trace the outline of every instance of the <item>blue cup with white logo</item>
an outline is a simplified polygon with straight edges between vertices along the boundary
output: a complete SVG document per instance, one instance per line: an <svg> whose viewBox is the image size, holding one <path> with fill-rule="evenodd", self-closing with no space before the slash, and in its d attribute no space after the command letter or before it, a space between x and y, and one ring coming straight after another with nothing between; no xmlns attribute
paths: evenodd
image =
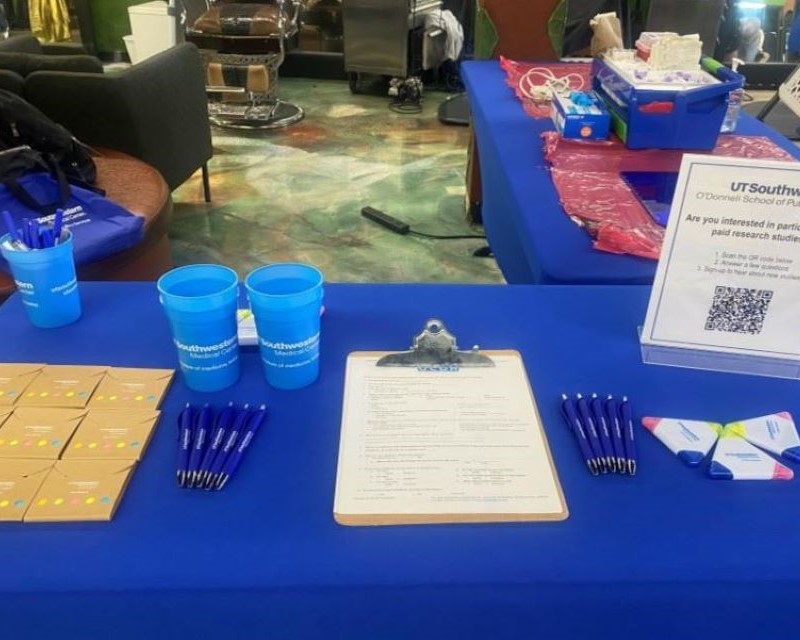
<svg viewBox="0 0 800 640"><path fill-rule="evenodd" d="M180 366L187 386L195 391L214 392L227 388L238 381L240 373L239 348L237 330L238 274L231 269L220 265L202 264L181 267L168 272L159 279L157 284L161 302L171 326L173 341L177 349Z"/></svg>
<svg viewBox="0 0 800 640"><path fill-rule="evenodd" d="M267 380L270 385L278 389L292 390L308 386L319 377L320 316L323 294L323 277L321 272L312 266L301 264L273 264L256 269L247 276L245 283L257 330L260 352Z"/></svg>
<svg viewBox="0 0 800 640"><path fill-rule="evenodd" d="M72 236L69 231L64 231L65 237L54 246L42 249L21 250L15 247L10 235L4 235L0 240L0 250L8 263L18 291L30 321L35 326L41 328L54 328L71 324L81 317L81 306L74 260Z"/></svg>

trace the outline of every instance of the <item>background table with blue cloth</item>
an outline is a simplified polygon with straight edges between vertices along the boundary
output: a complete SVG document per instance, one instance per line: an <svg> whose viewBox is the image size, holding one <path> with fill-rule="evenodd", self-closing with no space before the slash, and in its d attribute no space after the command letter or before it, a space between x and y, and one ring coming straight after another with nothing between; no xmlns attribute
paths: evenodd
<svg viewBox="0 0 800 640"><path fill-rule="evenodd" d="M0 526L0 636L9 640L232 638L461 638L778 638L795 628L800 585L800 479L787 482L730 482L709 480L701 470L686 467L643 429L637 429L640 473L635 477L590 477L558 412L561 392L629 394L639 419L645 414L726 421L784 410L800 415L797 382L641 365L636 329L645 315L648 287L524 287L400 285L328 285L322 331L321 378L311 387L291 393L267 388L256 351L244 352L242 380L229 391L208 395L189 392L178 375L164 403L162 422L111 523L9 524ZM346 353L356 350L404 350L429 316L441 317L464 345L517 349L523 354L571 514L563 523L539 523L346 528L336 524L332 517ZM85 317L77 324L57 330L37 330L27 323L18 294L0 308L0 362L38 361L147 367L175 367L176 358L154 283L81 284ZM220 494L182 490L175 485L176 417L186 401L223 403L268 402L271 413L234 481Z"/></svg>
<svg viewBox="0 0 800 640"><path fill-rule="evenodd" d="M569 219L563 211L544 158L541 134L554 128L549 118L535 119L526 114L520 101L506 82L506 76L497 61L481 61L462 64L462 75L468 91L479 154L483 196L482 209L483 222L492 250L507 281L512 284L530 283L545 284L648 284L653 281L656 261L631 256L616 255L595 250L588 234ZM742 113L737 128L736 134L767 137L799 159L800 150L789 140L752 116Z"/></svg>

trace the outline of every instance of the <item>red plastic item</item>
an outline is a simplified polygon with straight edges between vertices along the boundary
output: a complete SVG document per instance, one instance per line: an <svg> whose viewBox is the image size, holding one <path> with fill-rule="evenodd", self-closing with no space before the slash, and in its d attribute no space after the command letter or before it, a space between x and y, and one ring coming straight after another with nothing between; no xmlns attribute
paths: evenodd
<svg viewBox="0 0 800 640"><path fill-rule="evenodd" d="M501 68L505 71L507 84L514 90L515 94L522 103L527 114L535 118L550 118L550 100L536 100L530 97L536 86L543 84L546 79L546 75L538 73L538 69L548 72L555 78L566 78L571 90L589 90L591 86L590 74L591 70L591 65L587 63L527 63L517 62L501 56L500 61Z"/></svg>

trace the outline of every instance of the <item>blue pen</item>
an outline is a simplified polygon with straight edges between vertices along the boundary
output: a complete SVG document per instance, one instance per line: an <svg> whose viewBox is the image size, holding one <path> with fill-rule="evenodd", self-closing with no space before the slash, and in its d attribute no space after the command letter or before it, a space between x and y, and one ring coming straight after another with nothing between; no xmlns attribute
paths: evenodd
<svg viewBox="0 0 800 640"><path fill-rule="evenodd" d="M627 473L627 468L623 436L619 413L619 409L617 401L609 394L605 403L605 408L608 424L611 430L613 446L617 464L618 471L623 474Z"/></svg>
<svg viewBox="0 0 800 640"><path fill-rule="evenodd" d="M592 475L598 475L598 468L585 431L577 414L574 401L565 394L562 394L561 412L568 426L572 430L578 444L583 458Z"/></svg>
<svg viewBox="0 0 800 640"><path fill-rule="evenodd" d="M242 410L238 412L233 424L226 434L224 443L217 453L210 468L205 481L205 489L211 489L217 485L221 472L224 467L229 454L237 443L239 435L244 429L251 414L249 404L245 404Z"/></svg>
<svg viewBox="0 0 800 640"><path fill-rule="evenodd" d="M177 466L177 477L179 486L183 487L186 486L188 465L192 439L192 430L194 419L194 411L188 402L185 407L180 413L178 418L179 436Z"/></svg>
<svg viewBox="0 0 800 640"><path fill-rule="evenodd" d="M212 435L208 438L209 442L203 457L200 467L198 477L195 486L200 487L204 485L216 456L221 449L224 443L224 438L227 431L233 424L236 418L237 412L232 402L231 402L219 413L216 419Z"/></svg>
<svg viewBox="0 0 800 640"><path fill-rule="evenodd" d="M256 433L265 420L267 413L267 409L266 405L262 405L249 417L243 436L239 440L235 447L228 457L221 475L216 485L216 490L221 490L229 480L235 473L239 466Z"/></svg>
<svg viewBox="0 0 800 640"><path fill-rule="evenodd" d="M608 465L611 472L616 472L617 468L609 426L603 411L603 405L597 394L592 393L590 405L595 424L599 433L601 446Z"/></svg>
<svg viewBox="0 0 800 640"><path fill-rule="evenodd" d="M56 210L53 228L53 233L55 242L57 244L61 237L63 222L63 216L64 214L63 209L60 208Z"/></svg>
<svg viewBox="0 0 800 640"><path fill-rule="evenodd" d="M12 241L18 242L22 241L17 228L9 211L3 209L2 214L5 225L10 236Z"/></svg>
<svg viewBox="0 0 800 640"><path fill-rule="evenodd" d="M29 248L33 248L32 243L30 237L30 231L27 219L23 219L22 224L21 231L22 237L22 241L25 246Z"/></svg>
<svg viewBox="0 0 800 640"><path fill-rule="evenodd" d="M591 448L598 463L598 467L601 472L607 473L608 469L606 460L604 458L599 436L587 402L581 394L576 394L578 413L582 423L586 431Z"/></svg>
<svg viewBox="0 0 800 640"><path fill-rule="evenodd" d="M32 244L31 248L36 249L40 249L41 247L39 239L39 233L38 222L34 219L28 219L29 231L29 236Z"/></svg>
<svg viewBox="0 0 800 640"><path fill-rule="evenodd" d="M634 436L634 430L630 403L627 397L623 397L620 407L620 417L622 424L628 470L629 475L635 475L637 463L637 459Z"/></svg>
<svg viewBox="0 0 800 640"><path fill-rule="evenodd" d="M194 487L198 479L201 464L206 447L207 437L214 425L214 410L207 404L197 413L196 417L188 467L187 483L190 488Z"/></svg>

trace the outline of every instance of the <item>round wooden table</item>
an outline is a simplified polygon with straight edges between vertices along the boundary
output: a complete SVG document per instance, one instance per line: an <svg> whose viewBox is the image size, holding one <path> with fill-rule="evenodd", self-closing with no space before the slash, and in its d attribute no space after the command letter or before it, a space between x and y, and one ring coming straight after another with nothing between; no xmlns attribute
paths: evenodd
<svg viewBox="0 0 800 640"><path fill-rule="evenodd" d="M97 186L105 191L107 197L121 205L134 214L144 217L144 239L135 247L97 262L85 265L78 269L79 280L154 280L172 267L169 242L167 234L172 206L172 202L167 185L157 170L144 162L122 153L108 150L100 150L94 159L97 167ZM0 271L0 302L15 290L12 279Z"/></svg>

